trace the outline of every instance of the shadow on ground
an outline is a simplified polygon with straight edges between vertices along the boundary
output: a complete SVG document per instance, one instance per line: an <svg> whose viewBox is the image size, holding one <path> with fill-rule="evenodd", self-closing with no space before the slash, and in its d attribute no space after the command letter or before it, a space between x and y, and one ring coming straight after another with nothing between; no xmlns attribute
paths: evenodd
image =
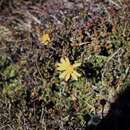
<svg viewBox="0 0 130 130"><path fill-rule="evenodd" d="M126 90L122 93L119 96L115 101L115 102L111 104L111 109L110 109L108 114L107 115L99 124L96 128L91 125L89 128L89 130L130 130L130 123L129 125L130 117L130 86L128 86Z"/></svg>

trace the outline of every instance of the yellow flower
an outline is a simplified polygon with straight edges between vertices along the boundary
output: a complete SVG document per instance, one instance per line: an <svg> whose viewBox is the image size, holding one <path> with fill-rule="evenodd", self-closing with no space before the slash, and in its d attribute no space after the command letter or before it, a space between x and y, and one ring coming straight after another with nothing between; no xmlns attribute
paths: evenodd
<svg viewBox="0 0 130 130"><path fill-rule="evenodd" d="M40 42L45 44L46 46L50 41L50 39L49 34L46 33L44 34L40 37Z"/></svg>
<svg viewBox="0 0 130 130"><path fill-rule="evenodd" d="M75 70L79 65L80 67L81 63L76 63L72 65L67 57L64 58L62 58L60 59L60 63L57 64L58 68L57 66L57 70L61 71L62 72L59 76L59 78L64 79L66 80L64 81L68 81L70 78L71 76L73 80L78 80L78 77L82 76Z"/></svg>

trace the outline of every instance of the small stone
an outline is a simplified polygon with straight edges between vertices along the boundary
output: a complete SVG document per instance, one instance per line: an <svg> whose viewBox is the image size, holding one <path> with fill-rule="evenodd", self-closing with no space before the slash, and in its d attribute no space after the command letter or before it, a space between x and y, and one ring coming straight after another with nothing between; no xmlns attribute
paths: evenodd
<svg viewBox="0 0 130 130"><path fill-rule="evenodd" d="M72 2L65 2L64 6L65 4L65 8L72 9L74 7L74 3Z"/></svg>

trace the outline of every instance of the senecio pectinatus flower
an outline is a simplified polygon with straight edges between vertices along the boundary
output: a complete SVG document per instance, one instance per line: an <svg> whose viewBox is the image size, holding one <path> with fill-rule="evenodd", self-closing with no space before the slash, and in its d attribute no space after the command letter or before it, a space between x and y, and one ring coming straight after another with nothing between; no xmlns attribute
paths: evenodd
<svg viewBox="0 0 130 130"><path fill-rule="evenodd" d="M39 40L41 40L39 41L45 45L49 45L48 44L51 40L50 41L50 37L48 33L43 34L41 35Z"/></svg>
<svg viewBox="0 0 130 130"><path fill-rule="evenodd" d="M71 64L68 58L66 56L65 58L61 58L60 61L61 62L57 64L57 70L61 71L60 75L59 76L60 79L65 79L63 80L67 81L71 78L74 80L78 80L78 77L82 76L76 71L76 68L80 66L82 64L80 63Z"/></svg>

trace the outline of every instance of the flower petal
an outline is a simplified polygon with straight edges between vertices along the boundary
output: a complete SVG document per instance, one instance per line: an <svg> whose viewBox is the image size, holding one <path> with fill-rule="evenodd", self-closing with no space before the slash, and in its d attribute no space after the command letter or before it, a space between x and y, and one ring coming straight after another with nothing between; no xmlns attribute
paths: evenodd
<svg viewBox="0 0 130 130"><path fill-rule="evenodd" d="M80 66L82 64L80 63L76 63L74 64L73 65L74 69L75 68Z"/></svg>
<svg viewBox="0 0 130 130"><path fill-rule="evenodd" d="M65 60L68 65L70 65L70 61L69 60L66 56L65 59Z"/></svg>
<svg viewBox="0 0 130 130"><path fill-rule="evenodd" d="M78 80L78 77L82 76L78 73L79 72L73 71L73 73L71 75L74 80Z"/></svg>
<svg viewBox="0 0 130 130"><path fill-rule="evenodd" d="M73 80L78 80L77 76L73 73L71 75Z"/></svg>
<svg viewBox="0 0 130 130"><path fill-rule="evenodd" d="M67 73L66 77L65 75L65 81L68 81L70 77L70 73Z"/></svg>
<svg viewBox="0 0 130 130"><path fill-rule="evenodd" d="M57 70L62 71L66 69L64 65L64 64L59 63L58 62L57 67L58 65Z"/></svg>
<svg viewBox="0 0 130 130"><path fill-rule="evenodd" d="M65 72L62 72L59 76L60 79L64 79L66 77L67 73L67 71L63 71Z"/></svg>
<svg viewBox="0 0 130 130"><path fill-rule="evenodd" d="M79 77L82 75L80 74L76 71L72 72Z"/></svg>
<svg viewBox="0 0 130 130"><path fill-rule="evenodd" d="M64 58L61 58L60 61L63 65L65 62Z"/></svg>
<svg viewBox="0 0 130 130"><path fill-rule="evenodd" d="M65 70L64 67L57 67L57 70L61 71Z"/></svg>

